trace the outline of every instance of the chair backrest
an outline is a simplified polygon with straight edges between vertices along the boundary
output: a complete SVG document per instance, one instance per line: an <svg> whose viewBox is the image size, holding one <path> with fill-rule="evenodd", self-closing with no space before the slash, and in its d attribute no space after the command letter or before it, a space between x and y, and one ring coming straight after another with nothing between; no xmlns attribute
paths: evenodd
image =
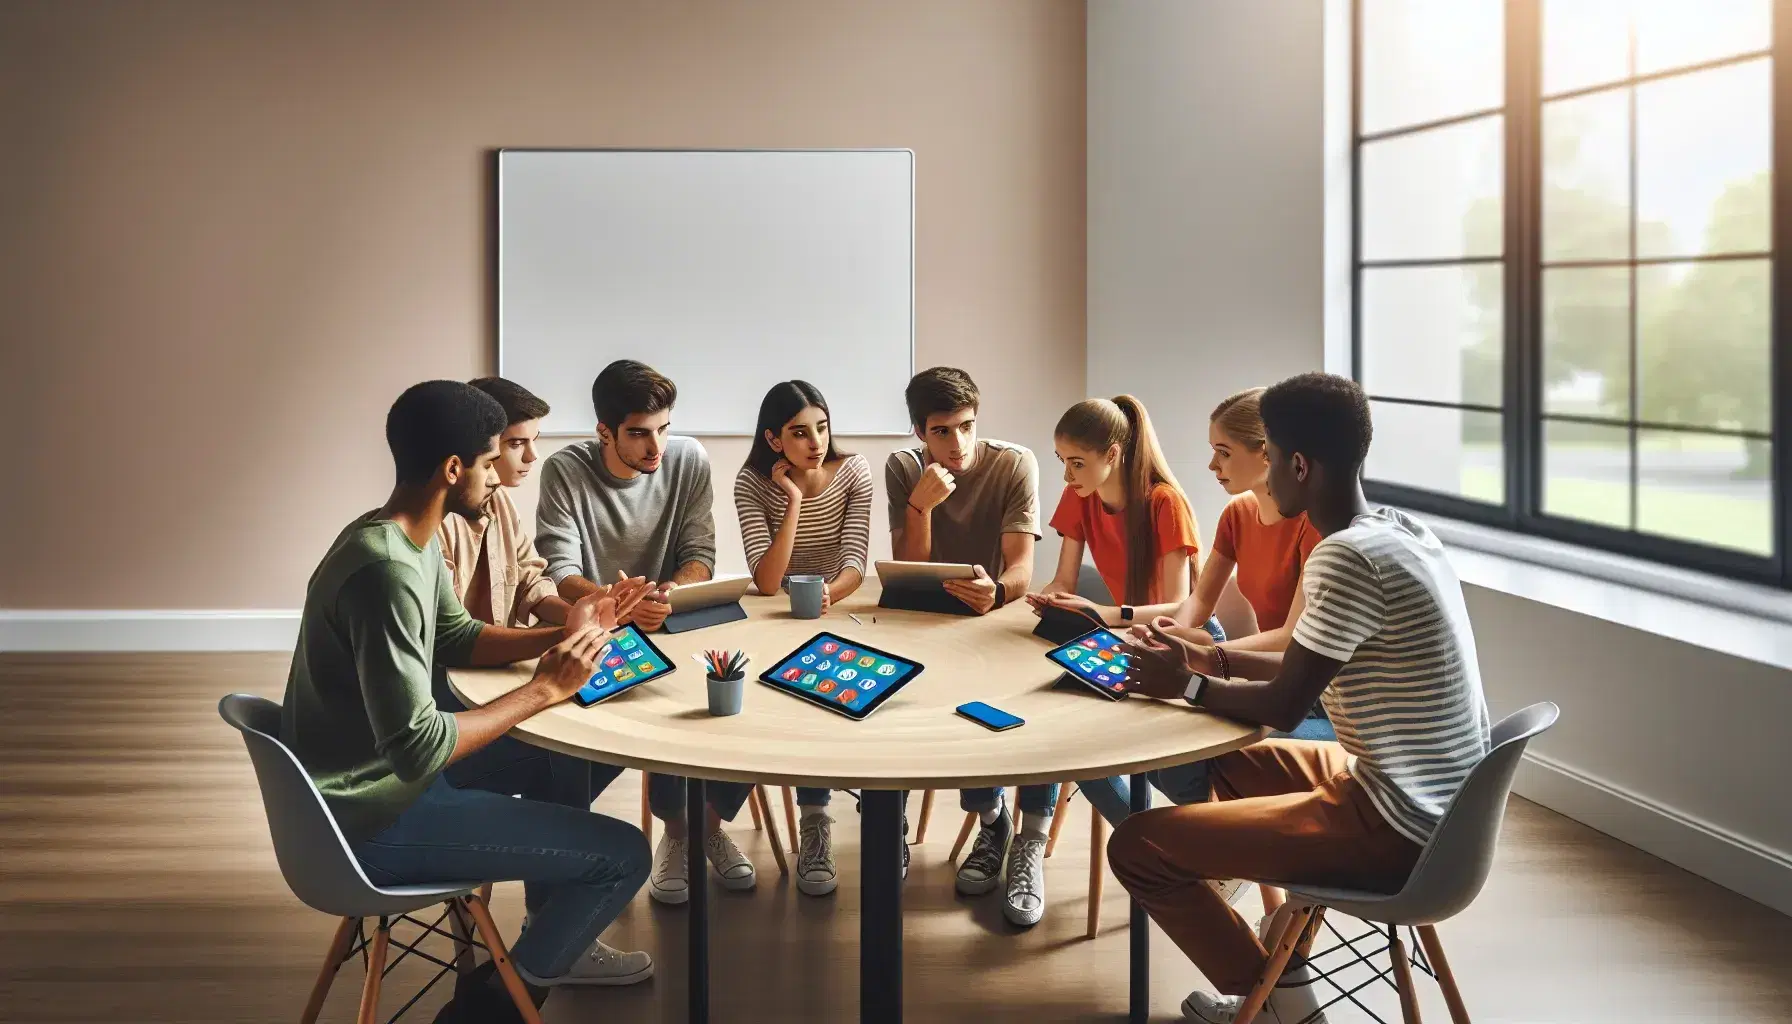
<svg viewBox="0 0 1792 1024"><path fill-rule="evenodd" d="M293 894L312 908L334 916L362 916L358 909L382 897L365 875L309 775L293 753L279 740L281 705L246 693L222 697L218 708L222 718L242 734L254 766L278 863Z"/></svg>
<svg viewBox="0 0 1792 1024"><path fill-rule="evenodd" d="M1544 701L1520 710L1494 726L1491 732L1492 749L1486 757L1475 767L1448 807L1400 893L1389 901L1389 916L1397 923L1429 923L1445 920L1464 910L1477 897L1491 871L1509 790L1528 741L1554 725L1560 715L1558 705Z"/></svg>

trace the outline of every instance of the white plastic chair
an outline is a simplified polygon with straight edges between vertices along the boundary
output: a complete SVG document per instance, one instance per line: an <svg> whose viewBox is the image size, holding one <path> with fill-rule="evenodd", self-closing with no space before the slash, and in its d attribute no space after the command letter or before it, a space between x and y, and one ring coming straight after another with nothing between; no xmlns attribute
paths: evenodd
<svg viewBox="0 0 1792 1024"><path fill-rule="evenodd" d="M458 967L416 948L431 933L454 939L463 955L457 958L459 968L470 965L472 948L484 948L490 955L519 1013L528 1024L541 1024L540 1017L512 963L485 901L490 888L480 881L383 887L370 883L306 770L279 738L281 705L253 695L231 694L219 701L220 716L243 735L259 784L278 864L292 893L311 908L341 919L300 1022L314 1024L341 964L365 950L369 956L357 1024L374 1024L383 975L406 956L415 955L443 969L390 1019L396 1020L441 978ZM425 931L390 964L386 963L391 924L403 919ZM444 914L432 923L410 915L438 904L446 904ZM370 917L379 921L371 939L365 936L361 923ZM452 916L457 934L442 931L441 923ZM469 917L483 943L469 937Z"/></svg>
<svg viewBox="0 0 1792 1024"><path fill-rule="evenodd" d="M1261 1009L1313 919L1332 909L1386 929L1386 947L1358 953L1354 938L1309 959L1312 964L1328 954L1348 949L1356 958L1319 974L1329 980L1329 976L1388 952L1391 969L1375 973L1384 981L1391 972L1406 1024L1419 1024L1418 1003L1410 968L1415 965L1436 977L1454 1024L1470 1024L1469 1014L1450 970L1435 925L1460 913L1476 899L1490 873L1512 781L1528 741L1556 724L1560 709L1551 702L1540 702L1515 713L1493 727L1491 752L1473 769L1450 804L1400 892L1391 895L1336 888L1288 886L1287 900L1269 931L1270 961L1235 1019L1235 1024L1249 1024ZM1412 961L1398 931L1402 926L1415 932L1424 958ZM1350 991L1331 1002L1347 999L1375 1017Z"/></svg>

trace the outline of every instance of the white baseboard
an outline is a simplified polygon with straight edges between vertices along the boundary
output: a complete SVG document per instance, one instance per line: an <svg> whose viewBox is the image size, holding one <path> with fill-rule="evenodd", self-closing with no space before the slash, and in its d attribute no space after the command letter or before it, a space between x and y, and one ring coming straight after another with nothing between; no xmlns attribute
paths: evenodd
<svg viewBox="0 0 1792 1024"><path fill-rule="evenodd" d="M300 612L295 610L0 610L0 652L52 652L291 651L296 643Z"/></svg>
<svg viewBox="0 0 1792 1024"><path fill-rule="evenodd" d="M1550 758L1527 753L1518 771L1513 790L1520 796L1551 809L1776 910L1792 916L1792 856L1652 800Z"/></svg>

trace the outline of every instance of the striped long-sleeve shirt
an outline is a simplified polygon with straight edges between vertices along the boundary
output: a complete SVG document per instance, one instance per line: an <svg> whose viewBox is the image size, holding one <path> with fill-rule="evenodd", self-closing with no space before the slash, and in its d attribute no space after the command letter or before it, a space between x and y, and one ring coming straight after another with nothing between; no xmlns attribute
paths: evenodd
<svg viewBox="0 0 1792 1024"><path fill-rule="evenodd" d="M785 574L818 574L831 581L848 567L864 573L868 567L870 519L873 491L869 465L861 455L850 455L841 464L834 478L819 495L802 500L793 551ZM744 465L736 479L734 496L749 570L755 572L787 514L788 500L777 484Z"/></svg>
<svg viewBox="0 0 1792 1024"><path fill-rule="evenodd" d="M1440 542L1422 523L1396 510L1385 508L1356 517L1348 527L1323 539L1311 552L1304 573L1306 607L1293 632L1294 641L1322 656L1346 662L1322 696L1340 743L1353 758L1352 771L1390 825L1420 845L1429 840L1447 806L1474 767L1490 750L1490 726L1479 675L1475 645L1461 587Z"/></svg>

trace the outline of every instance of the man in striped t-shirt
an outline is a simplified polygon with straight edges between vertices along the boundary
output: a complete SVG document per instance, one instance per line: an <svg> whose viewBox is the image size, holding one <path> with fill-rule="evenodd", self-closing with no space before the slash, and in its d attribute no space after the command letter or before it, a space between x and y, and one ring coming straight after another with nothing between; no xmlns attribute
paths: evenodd
<svg viewBox="0 0 1792 1024"><path fill-rule="evenodd" d="M1213 802L1135 814L1114 833L1109 855L1116 875L1222 993L1194 992L1183 1005L1189 1020L1228 1023L1268 962L1264 944L1209 883L1232 878L1398 892L1452 798L1490 746L1490 730L1461 586L1435 536L1423 524L1393 509L1370 509L1359 483L1371 436L1369 405L1359 386L1341 377L1306 373L1270 388L1260 399L1270 458L1269 489L1283 517L1305 514L1323 538L1307 560L1304 576L1305 607L1285 653L1218 651L1148 628L1139 631L1130 688L1146 695L1186 701L1231 718L1291 731L1321 699L1337 731L1337 743L1273 739L1212 760ZM1284 1024L1307 1019L1317 1005L1309 967L1297 956L1270 998L1263 1019Z"/></svg>

